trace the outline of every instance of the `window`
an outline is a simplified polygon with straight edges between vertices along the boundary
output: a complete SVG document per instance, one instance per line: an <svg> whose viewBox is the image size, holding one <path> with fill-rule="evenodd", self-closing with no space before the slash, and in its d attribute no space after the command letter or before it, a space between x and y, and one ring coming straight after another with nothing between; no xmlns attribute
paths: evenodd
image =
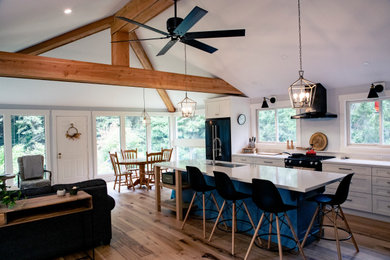
<svg viewBox="0 0 390 260"><path fill-rule="evenodd" d="M195 117L189 118L180 117L176 117L176 138L175 143L177 148L176 157L177 160L189 160L204 159L206 158L205 147L205 119L204 115L196 115Z"/></svg>
<svg viewBox="0 0 390 260"><path fill-rule="evenodd" d="M191 118L177 117L177 138L180 139L204 139L205 137L205 119L204 115L197 115Z"/></svg>
<svg viewBox="0 0 390 260"><path fill-rule="evenodd" d="M142 117L138 116L126 116L125 121L125 131L126 149L135 149L137 148L138 157L146 157L146 130L145 125L143 122ZM159 151L162 148L160 147Z"/></svg>
<svg viewBox="0 0 390 260"><path fill-rule="evenodd" d="M152 151L160 151L162 147L166 149L170 148L169 133L169 117L167 116L152 116L151 119L151 147Z"/></svg>
<svg viewBox="0 0 390 260"><path fill-rule="evenodd" d="M291 120L291 116L296 114L296 110L291 108L283 108L279 109L258 110L258 141L263 142L285 142L288 140L292 140L296 143L296 120L292 119Z"/></svg>
<svg viewBox="0 0 390 260"><path fill-rule="evenodd" d="M112 174L113 171L111 162L109 156L109 152L120 152L120 116L96 116L96 133L97 155L97 175L108 174ZM117 155L120 156L120 154Z"/></svg>
<svg viewBox="0 0 390 260"><path fill-rule="evenodd" d="M26 155L31 155L40 154L46 156L45 120L45 116L31 116L11 115L11 121L12 143L12 152L13 172L17 173L19 168L18 167L17 158Z"/></svg>
<svg viewBox="0 0 390 260"><path fill-rule="evenodd" d="M354 102L348 102L349 128L349 144L369 144L390 145L390 99L385 99L385 100Z"/></svg>

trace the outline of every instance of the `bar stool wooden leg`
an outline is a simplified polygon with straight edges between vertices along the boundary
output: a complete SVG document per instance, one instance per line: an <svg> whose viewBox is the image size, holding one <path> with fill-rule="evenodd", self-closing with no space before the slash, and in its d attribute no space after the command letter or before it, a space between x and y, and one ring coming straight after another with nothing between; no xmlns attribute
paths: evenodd
<svg viewBox="0 0 390 260"><path fill-rule="evenodd" d="M308 236L308 235L310 232L314 223L316 217L319 211L320 206L318 205L314 214L307 230L303 240L301 246L304 247L304 245Z"/></svg>
<svg viewBox="0 0 390 260"><path fill-rule="evenodd" d="M205 195L206 194L202 193L203 209L203 238L206 238L206 222L205 207Z"/></svg>
<svg viewBox="0 0 390 260"><path fill-rule="evenodd" d="M286 212L284 212L284 215L288 223L290 229L296 242L298 246L298 248L303 257L303 259L306 259L306 257L304 253L303 249L299 241L294 229L288 216Z"/></svg>
<svg viewBox="0 0 390 260"><path fill-rule="evenodd" d="M265 213L262 213L261 217L256 228L250 244L244 259L245 260L247 259L254 243L254 241L257 236L259 230L261 226Z"/></svg>
<svg viewBox="0 0 390 260"><path fill-rule="evenodd" d="M189 215L191 208L196 197L197 193L195 192L191 201L188 209L184 220L182 224L181 229L183 229Z"/></svg>
<svg viewBox="0 0 390 260"><path fill-rule="evenodd" d="M279 218L277 214L275 214L276 219L277 231L278 246L279 254L279 259L282 260L283 258L282 247L280 233Z"/></svg>
<svg viewBox="0 0 390 260"><path fill-rule="evenodd" d="M245 202L243 200L242 204L243 203L244 208L246 212L250 222L253 228L254 231L256 227L255 226L250 214L250 212L249 212ZM259 237L258 240L258 241L261 246L262 244L262 243Z"/></svg>
<svg viewBox="0 0 390 260"><path fill-rule="evenodd" d="M334 225L334 231L336 239L337 250L338 254L338 259L341 260L342 260L342 257L341 253L340 244L338 233L337 222L337 214L335 212L334 206L332 206L332 213Z"/></svg>
<svg viewBox="0 0 390 260"><path fill-rule="evenodd" d="M235 214L236 212L236 203L237 202L233 201L232 206L232 254L234 257L235 240L236 218Z"/></svg>
<svg viewBox="0 0 390 260"><path fill-rule="evenodd" d="M225 199L222 205L217 218L213 227L212 231L208 240L210 242L214 232L215 232L216 227L221 216L225 205L226 203Z"/></svg>
<svg viewBox="0 0 390 260"><path fill-rule="evenodd" d="M210 194L218 211L218 213L220 209L214 196L212 192ZM228 228L226 223L224 221L223 223L226 229ZM223 216L221 216L221 219L224 220Z"/></svg>
<svg viewBox="0 0 390 260"><path fill-rule="evenodd" d="M348 230L351 235L352 240L356 250L356 252L359 252L359 249L352 232L346 218L340 205L338 205L339 209L346 226Z"/></svg>
<svg viewBox="0 0 390 260"><path fill-rule="evenodd" d="M273 213L270 213L270 217L269 228L268 243L267 248L270 249L271 243L271 239L272 225Z"/></svg>

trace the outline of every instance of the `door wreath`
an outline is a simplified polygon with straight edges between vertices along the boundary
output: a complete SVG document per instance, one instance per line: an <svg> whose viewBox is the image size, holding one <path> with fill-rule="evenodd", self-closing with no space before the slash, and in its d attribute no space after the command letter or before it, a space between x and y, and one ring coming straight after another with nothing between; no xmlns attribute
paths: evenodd
<svg viewBox="0 0 390 260"><path fill-rule="evenodd" d="M77 128L76 127L75 128L73 123L71 123L71 125L66 132L65 136L67 136L65 137L73 140L78 139L79 139L81 134L82 133L79 133Z"/></svg>

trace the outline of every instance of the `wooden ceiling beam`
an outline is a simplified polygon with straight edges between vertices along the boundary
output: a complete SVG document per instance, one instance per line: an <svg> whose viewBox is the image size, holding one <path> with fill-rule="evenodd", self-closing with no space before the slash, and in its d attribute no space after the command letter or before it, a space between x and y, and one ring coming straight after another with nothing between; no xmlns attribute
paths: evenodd
<svg viewBox="0 0 390 260"><path fill-rule="evenodd" d="M136 21L141 23L145 23L159 14L168 8L173 5L173 0L132 0L114 15L117 16L122 16ZM139 27L119 19L114 19L114 24L113 22L111 33L113 34L119 31L125 31L129 32L134 30Z"/></svg>
<svg viewBox="0 0 390 260"><path fill-rule="evenodd" d="M135 32L133 31L128 34L129 40L134 40L130 42L130 45L144 69L150 70L154 70L153 66L150 61L142 45L138 40L138 38ZM161 98L165 105L169 113L170 112L175 112L176 110L166 90L162 89L156 89Z"/></svg>
<svg viewBox="0 0 390 260"><path fill-rule="evenodd" d="M50 39L29 47L18 51L18 53L29 54L34 55L38 55L78 40L104 30L110 28L114 20L114 16L110 16L91 23L73 30Z"/></svg>
<svg viewBox="0 0 390 260"><path fill-rule="evenodd" d="M245 95L233 86L221 79L186 75L181 74L133 68L121 66L61 59L15 53L4 52L0 52L0 77L9 77L35 79L98 84L149 88L185 91L234 95Z"/></svg>

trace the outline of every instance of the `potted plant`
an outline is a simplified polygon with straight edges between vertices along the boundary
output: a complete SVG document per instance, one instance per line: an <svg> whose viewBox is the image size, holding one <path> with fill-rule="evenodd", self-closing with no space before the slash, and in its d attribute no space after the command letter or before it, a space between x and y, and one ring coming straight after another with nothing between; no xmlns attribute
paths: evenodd
<svg viewBox="0 0 390 260"><path fill-rule="evenodd" d="M21 195L21 191L8 191L7 192L5 183L3 182L0 186L0 197L1 203L5 205L6 207L11 208L15 205L16 200L20 199Z"/></svg>

